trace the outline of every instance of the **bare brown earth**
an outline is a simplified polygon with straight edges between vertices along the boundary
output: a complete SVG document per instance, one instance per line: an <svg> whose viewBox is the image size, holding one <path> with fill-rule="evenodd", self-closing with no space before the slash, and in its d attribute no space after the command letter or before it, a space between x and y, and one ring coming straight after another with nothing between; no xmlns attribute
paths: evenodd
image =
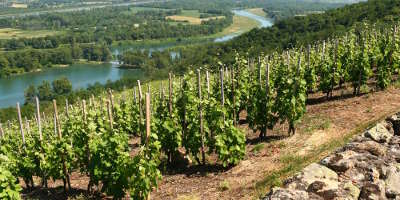
<svg viewBox="0 0 400 200"><path fill-rule="evenodd" d="M214 158L209 158L211 165L203 167L177 167L173 170L166 170L158 188L151 195L151 199L256 199L266 193L271 185L279 185L281 180L299 170L307 164L320 159L327 155L345 142L344 138L347 138L367 128L371 124L395 112L400 110L400 88L392 87L385 91L375 92L355 97L351 96L350 91L338 90L334 92L334 99L328 100L321 94L313 94L309 96L306 115L298 125L296 135L286 138L287 125L283 124L276 127L273 131L269 131L267 141L258 141L258 134L249 129L246 123L239 126L246 133L248 141L246 157L239 165L229 169L225 169L213 162ZM46 199L67 199L66 195L60 195L62 182L50 185L57 188L43 196L43 191L27 193L24 197L46 197ZM73 194L78 195L86 190L88 177L74 173L72 177ZM137 140L130 142L132 146L136 146ZM245 118L244 112L240 118Z"/></svg>

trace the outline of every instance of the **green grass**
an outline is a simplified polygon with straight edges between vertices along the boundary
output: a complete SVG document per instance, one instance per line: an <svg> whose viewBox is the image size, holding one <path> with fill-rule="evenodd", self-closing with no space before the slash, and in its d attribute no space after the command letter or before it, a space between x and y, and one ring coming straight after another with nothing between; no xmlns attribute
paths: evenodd
<svg viewBox="0 0 400 200"><path fill-rule="evenodd" d="M318 115L316 116L305 116L303 120L303 121L306 126L304 129L304 133L309 134L310 134L316 130L325 130L331 127L331 123L330 119Z"/></svg>
<svg viewBox="0 0 400 200"><path fill-rule="evenodd" d="M201 13L197 10L183 10L181 14L179 14L179 16L183 16L190 17L199 18Z"/></svg>
<svg viewBox="0 0 400 200"><path fill-rule="evenodd" d="M169 10L167 9L158 8L148 7L131 7L130 6L129 11L125 11L121 13L124 14L129 15L133 15L139 12L140 11L154 11L165 10Z"/></svg>
<svg viewBox="0 0 400 200"><path fill-rule="evenodd" d="M256 145L255 145L253 149L251 151L256 154L256 153L260 152L264 147L266 145L264 143L260 143Z"/></svg>
<svg viewBox="0 0 400 200"><path fill-rule="evenodd" d="M13 39L24 38L32 38L43 37L57 34L61 33L57 31L45 30L25 30L9 28L1 28L0 31L0 39Z"/></svg>
<svg viewBox="0 0 400 200"><path fill-rule="evenodd" d="M220 183L219 188L220 191L226 191L230 190L231 187L230 186L229 182L226 180L224 180L224 181Z"/></svg>

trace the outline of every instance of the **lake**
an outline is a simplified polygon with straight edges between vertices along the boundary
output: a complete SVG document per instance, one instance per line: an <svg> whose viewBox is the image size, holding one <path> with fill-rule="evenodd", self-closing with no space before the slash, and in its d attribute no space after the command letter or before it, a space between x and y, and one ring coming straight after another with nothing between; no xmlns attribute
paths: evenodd
<svg viewBox="0 0 400 200"><path fill-rule="evenodd" d="M118 80L124 77L129 77L137 79L143 79L144 73L140 70L136 70L122 69L118 68L118 62L114 61L108 64L74 64L65 68L56 68L48 69L44 71L13 76L8 78L0 78L0 108L15 106L17 102L24 103L24 90L30 85L40 85L45 80L50 82L63 77L67 77L71 82L74 89L86 88L89 85L97 82L101 83L105 83L109 80L113 81ZM118 47L114 47L112 51L114 55L119 54L124 51L134 49L143 50L145 49L150 51L148 52L160 51L182 44L176 43L170 44L161 44L148 46L132 45L122 45ZM233 10L234 14L251 18L259 22L259 27L267 27L272 26L272 21L257 15L241 10ZM230 34L220 38L216 38L213 42L222 42L227 41L241 34L241 32ZM173 52L171 54L172 57L180 56Z"/></svg>

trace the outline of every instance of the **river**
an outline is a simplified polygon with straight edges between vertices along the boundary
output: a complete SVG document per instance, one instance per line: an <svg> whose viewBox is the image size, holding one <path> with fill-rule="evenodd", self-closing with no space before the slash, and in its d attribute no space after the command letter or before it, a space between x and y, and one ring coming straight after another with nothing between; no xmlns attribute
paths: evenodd
<svg viewBox="0 0 400 200"><path fill-rule="evenodd" d="M54 68L45 70L41 72L29 73L13 76L6 78L0 78L0 108L15 106L17 102L24 103L24 90L30 85L40 85L43 81L47 81L51 82L62 77L67 77L71 82L74 89L86 88L91 84L98 82L101 83L105 83L109 80L113 81L118 80L124 77L128 77L138 79L143 79L145 74L140 70L121 69L117 67L118 65L115 61L108 64L74 64L68 67L62 68ZM265 27L272 26L272 22L267 19L242 10L234 10L233 12L237 15L248 17L258 21L259 23L259 27ZM160 51L178 44L161 44L158 46L141 47L142 50L147 49L150 53L154 51ZM220 42L227 41L241 34L243 32L236 32L214 40L214 42ZM137 45L131 47L124 45L112 49L114 54L118 54L129 49L138 49ZM174 57L178 55L170 55Z"/></svg>
<svg viewBox="0 0 400 200"><path fill-rule="evenodd" d="M272 20L268 19L267 19L264 17L257 15L254 14L244 10L233 10L232 12L236 15L245 17L250 18L256 20L259 24L258 26L259 28L268 27L272 26L273 24ZM240 31L237 31L239 32L232 33L219 38L217 38L213 41L215 42L223 42L228 41L242 34L244 32Z"/></svg>

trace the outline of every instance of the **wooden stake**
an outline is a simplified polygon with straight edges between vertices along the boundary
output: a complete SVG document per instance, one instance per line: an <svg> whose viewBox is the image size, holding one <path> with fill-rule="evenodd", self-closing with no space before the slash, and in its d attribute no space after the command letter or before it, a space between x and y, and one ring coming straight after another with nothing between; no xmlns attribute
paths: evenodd
<svg viewBox="0 0 400 200"><path fill-rule="evenodd" d="M221 104L223 107L225 102L224 95L224 72L222 68L220 71L220 82L221 86L220 84L221 88Z"/></svg>
<svg viewBox="0 0 400 200"><path fill-rule="evenodd" d="M31 134L30 124L27 118L25 117L26 128L27 130L27 135L30 136Z"/></svg>
<svg viewBox="0 0 400 200"><path fill-rule="evenodd" d="M134 100L135 105L137 103L137 99L136 88L134 88L133 90Z"/></svg>
<svg viewBox="0 0 400 200"><path fill-rule="evenodd" d="M1 122L0 124L0 137L3 138L4 138L4 132Z"/></svg>
<svg viewBox="0 0 400 200"><path fill-rule="evenodd" d="M324 39L323 43L322 52L322 61L326 60L325 59L325 49L326 43Z"/></svg>
<svg viewBox="0 0 400 200"><path fill-rule="evenodd" d="M110 127L111 130L113 130L113 121L112 112L111 108L112 110L110 103L111 105L110 101L107 100L106 102L107 106L107 111L109 119Z"/></svg>
<svg viewBox="0 0 400 200"><path fill-rule="evenodd" d="M169 73L169 112L171 116L172 112L172 103L173 99L172 98L173 90L172 75L173 74Z"/></svg>
<svg viewBox="0 0 400 200"><path fill-rule="evenodd" d="M266 89L267 98L268 100L268 96L270 87L269 83L270 81L269 73L270 69L269 70L270 66L268 62L267 61L266 68Z"/></svg>
<svg viewBox="0 0 400 200"><path fill-rule="evenodd" d="M65 102L65 109L67 118L69 118L69 106L68 99L66 99Z"/></svg>
<svg viewBox="0 0 400 200"><path fill-rule="evenodd" d="M54 135L57 135L58 134L57 129L57 123L56 118L54 113L53 115L54 129Z"/></svg>
<svg viewBox="0 0 400 200"><path fill-rule="evenodd" d="M206 71L206 76L207 86L208 100L210 97L210 82L209 73L210 72Z"/></svg>
<svg viewBox="0 0 400 200"><path fill-rule="evenodd" d="M140 80L136 81L138 82L139 98L139 102L138 100L139 104L138 104L139 106L139 127L142 127L143 112L142 101L143 97L142 94L142 90ZM140 128L139 131L140 131L139 134L143 139L143 135L142 128ZM141 140L142 142L144 141L142 140Z"/></svg>
<svg viewBox="0 0 400 200"><path fill-rule="evenodd" d="M204 166L205 164L205 151L204 142L205 138L204 134L203 119L202 100L201 83L201 75L200 70L197 70L198 78L198 87L199 105L199 116L201 140L201 144L202 162Z"/></svg>
<svg viewBox="0 0 400 200"><path fill-rule="evenodd" d="M235 88L236 90L235 83L236 85L235 80L235 72L234 68L232 68L231 72L231 76L232 92L233 108L233 120L234 126L237 126L236 113L236 109L235 107L236 103ZM261 72L260 73L261 75Z"/></svg>
<svg viewBox="0 0 400 200"><path fill-rule="evenodd" d="M36 102L36 110L37 122L39 134L39 138L41 142L43 139L42 129L41 124L40 109L40 105L38 97L35 98Z"/></svg>
<svg viewBox="0 0 400 200"><path fill-rule="evenodd" d="M111 113L114 109L114 104L113 95L111 89L109 89L108 92L111 105Z"/></svg>
<svg viewBox="0 0 400 200"><path fill-rule="evenodd" d="M20 108L20 104L18 102L17 104L17 109L19 124L20 127L20 131L22 138L24 149L26 149L26 144L23 125L21 114Z"/></svg>
<svg viewBox="0 0 400 200"><path fill-rule="evenodd" d="M86 101L84 100L82 100L82 109L83 119L86 124L87 118L86 105Z"/></svg>
<svg viewBox="0 0 400 200"><path fill-rule="evenodd" d="M145 142L146 140L146 145L149 145L149 140L151 128L151 121L150 117L151 119L150 106L150 94L148 93L146 93L146 138Z"/></svg>
<svg viewBox="0 0 400 200"><path fill-rule="evenodd" d="M223 108L225 103L224 94L224 74L223 69L220 70L220 74L221 90L221 104ZM224 124L225 126L225 114L223 114L223 118Z"/></svg>
<svg viewBox="0 0 400 200"><path fill-rule="evenodd" d="M96 103L94 95L93 94L91 95L93 106L96 106Z"/></svg>
<svg viewBox="0 0 400 200"><path fill-rule="evenodd" d="M44 112L42 112L44 122L45 121L46 123L46 116Z"/></svg>
<svg viewBox="0 0 400 200"><path fill-rule="evenodd" d="M60 140L62 139L61 124L59 118L57 109L57 105L56 100L53 100L53 104L55 117L55 121L57 126L56 125L58 132L58 136ZM67 182L68 187L65 187L66 192L67 191L71 188L70 179L67 168L66 164L65 159L64 153L61 154L61 155L63 166L63 172Z"/></svg>

